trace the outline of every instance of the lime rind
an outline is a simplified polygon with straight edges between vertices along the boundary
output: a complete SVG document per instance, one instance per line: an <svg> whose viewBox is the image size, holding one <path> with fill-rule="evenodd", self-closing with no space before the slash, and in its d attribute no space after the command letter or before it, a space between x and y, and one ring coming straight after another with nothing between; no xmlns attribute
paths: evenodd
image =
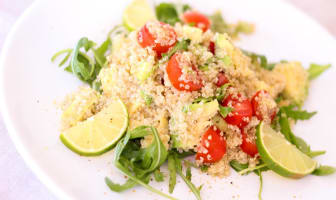
<svg viewBox="0 0 336 200"><path fill-rule="evenodd" d="M257 128L257 139L256 143L261 158L271 170L282 176L292 178L301 178L306 175L311 174L314 170L316 168L317 162L298 150L295 146L289 143L281 134L276 132L269 126L261 122ZM264 143L264 139L272 139L271 136L278 140L278 147L272 146L267 148ZM272 148L276 148L278 155L273 154L269 151L272 151ZM287 166L283 166L286 161Z"/></svg>
<svg viewBox="0 0 336 200"><path fill-rule="evenodd" d="M118 100L118 103L122 106L125 120L122 127L121 127L117 137L115 137L110 141L105 144L100 148L83 148L78 145L70 139L67 135L68 134L61 133L60 138L61 142L72 151L82 156L97 156L107 152L112 149L113 149L117 142L122 138L126 131L128 126L129 120L127 109L124 103L120 100ZM102 134L99 130L96 134ZM100 136L104 137L106 139L103 135ZM92 124L89 126L93 126ZM92 119L87 119L90 120Z"/></svg>
<svg viewBox="0 0 336 200"><path fill-rule="evenodd" d="M128 6L127 6L123 14L122 21L123 19L123 25L130 31L132 31L143 26L147 21L154 20L156 19L155 15L154 10L147 0L135 0Z"/></svg>

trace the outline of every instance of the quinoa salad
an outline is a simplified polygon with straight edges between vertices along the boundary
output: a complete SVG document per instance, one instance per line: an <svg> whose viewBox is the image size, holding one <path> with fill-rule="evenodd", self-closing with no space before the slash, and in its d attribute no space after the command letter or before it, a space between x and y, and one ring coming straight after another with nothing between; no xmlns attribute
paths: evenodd
<svg viewBox="0 0 336 200"><path fill-rule="evenodd" d="M168 199L177 199L167 193L156 189L149 185L152 176L156 182L164 181L165 177L160 170L161 165L168 163L169 176L165 181L169 182L169 193L173 193L176 182L176 176L180 176L194 194L196 199L201 199L202 186L192 183L190 167L196 168L208 175L223 178L235 171L242 175L253 172L260 177L259 200L262 192L262 172L271 170L280 175L290 178L301 178L307 175L328 175L334 172L335 168L319 164L311 158L325 153L325 151L313 151L303 139L294 135L291 129L298 120L308 120L317 113L301 110L309 92L309 86L311 81L331 66L312 64L306 70L300 62L284 60L270 63L265 56L238 48L234 43L243 34L252 34L255 28L254 24L241 21L235 24L226 23L220 12L207 15L192 8L192 5L165 3L157 4L154 8L145 0L135 0L125 9L122 24L116 26L109 32L106 40L100 46L85 37L81 38L73 49L62 50L53 56L53 61L62 54L66 55L59 64L68 72L73 74L86 84L67 96L60 106L63 112L61 116L61 140L70 150L83 156L98 156L110 150L114 151L113 164L129 179L124 183L113 182L113 177L104 179L107 185L113 192L121 192L140 185Z"/></svg>

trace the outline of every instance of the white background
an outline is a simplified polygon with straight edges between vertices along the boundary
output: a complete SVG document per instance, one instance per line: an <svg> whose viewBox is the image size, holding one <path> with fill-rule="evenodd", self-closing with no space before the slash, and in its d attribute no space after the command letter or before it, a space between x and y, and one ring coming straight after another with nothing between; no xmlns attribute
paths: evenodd
<svg viewBox="0 0 336 200"><path fill-rule="evenodd" d="M0 117L0 200L12 200L16 199L35 200L44 199L42 200L56 199L40 182L25 164L20 156L15 149L12 142L9 137L1 116ZM336 0L322 0L318 1L314 0L288 0L315 18L331 32L336 37L336 27L334 23L336 20L336 12L333 11L336 7ZM6 36L11 27L22 13L34 0L0 0L0 51ZM227 16L228 19L231 16Z"/></svg>

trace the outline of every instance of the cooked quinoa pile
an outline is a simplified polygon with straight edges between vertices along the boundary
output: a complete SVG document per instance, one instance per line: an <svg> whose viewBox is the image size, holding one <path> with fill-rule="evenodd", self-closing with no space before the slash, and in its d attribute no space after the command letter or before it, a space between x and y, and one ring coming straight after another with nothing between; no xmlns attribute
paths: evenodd
<svg viewBox="0 0 336 200"><path fill-rule="evenodd" d="M271 70L264 69L248 55L244 54L242 50L234 45L230 37L226 34L213 33L210 29L205 31L201 29L178 23L174 26L164 25L157 21L151 21L146 24L147 30L155 39L155 43L170 47L168 52L172 51L175 46L184 42L188 45L184 48L178 49L172 56L160 52L152 46L143 47L144 39L140 29L127 33L122 33L113 37L112 51L108 58L108 65L99 72L98 79L101 83L101 94L88 87L82 87L74 93L68 96L63 104L62 127L67 129L89 118L108 106L110 102L116 99L121 99L127 107L129 116L129 130L141 125L155 126L158 131L161 139L166 148L175 148L179 151L191 151L200 152L206 155L208 147L212 137L208 137L201 143L204 133L211 127L220 131L220 135L226 142L226 152L222 158L211 163L212 157L196 157L196 164L209 166L207 173L216 176L227 176L230 172L229 161L234 160L254 166L259 163L258 153L253 156L242 151L243 135L248 143L256 140L256 127L259 123L261 118L266 123L271 123L273 114L278 111L278 106L275 100L281 93L291 95L290 90L291 84L283 71L296 65L301 67L300 63L295 62L279 63ZM239 125L229 124L227 118L233 117L239 111L234 109L227 114L226 118L222 116L219 107L231 107L253 98L258 104L256 114L250 117L243 117ZM179 64L180 68L178 77L172 81L173 74L168 74L167 70L177 73L167 65L174 65L174 62ZM152 142L151 135L146 137L140 142L144 148ZM219 102L215 98L221 91L224 95ZM222 87L224 83L228 83L226 89Z"/></svg>

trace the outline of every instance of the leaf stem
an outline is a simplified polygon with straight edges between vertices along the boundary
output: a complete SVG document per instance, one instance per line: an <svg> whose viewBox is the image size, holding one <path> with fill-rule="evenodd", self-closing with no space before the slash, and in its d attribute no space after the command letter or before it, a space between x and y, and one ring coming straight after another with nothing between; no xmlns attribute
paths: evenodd
<svg viewBox="0 0 336 200"><path fill-rule="evenodd" d="M253 171L259 169L260 169L267 166L266 164L263 164L259 165L255 167L247 168L239 172L237 172L241 175L242 175L251 171Z"/></svg>

